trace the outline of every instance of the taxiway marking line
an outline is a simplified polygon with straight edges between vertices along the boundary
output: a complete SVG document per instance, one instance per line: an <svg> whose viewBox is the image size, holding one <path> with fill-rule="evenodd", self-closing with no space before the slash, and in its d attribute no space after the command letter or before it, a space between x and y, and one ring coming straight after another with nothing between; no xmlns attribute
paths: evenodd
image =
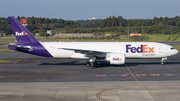
<svg viewBox="0 0 180 101"><path fill-rule="evenodd" d="M100 94L101 96L101 92L102 93L108 90L103 90L105 91L102 91L96 94L96 97L101 100L104 101L108 101L108 100L101 98Z"/></svg>
<svg viewBox="0 0 180 101"><path fill-rule="evenodd" d="M137 79L134 75L130 70L126 64L125 65L126 67L135 80L140 84L138 85L141 85Z"/></svg>

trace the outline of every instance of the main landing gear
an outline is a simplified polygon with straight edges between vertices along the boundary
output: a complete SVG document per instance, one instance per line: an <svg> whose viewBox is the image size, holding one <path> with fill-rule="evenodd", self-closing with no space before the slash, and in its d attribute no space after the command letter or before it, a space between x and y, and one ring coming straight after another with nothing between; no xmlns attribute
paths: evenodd
<svg viewBox="0 0 180 101"><path fill-rule="evenodd" d="M96 60L95 62L96 58L97 57L91 57L90 59L86 64L87 67L98 67L98 64Z"/></svg>
<svg viewBox="0 0 180 101"><path fill-rule="evenodd" d="M167 57L163 58L162 57L161 64L161 65L165 64L163 63L166 59L167 61Z"/></svg>
<svg viewBox="0 0 180 101"><path fill-rule="evenodd" d="M98 63L96 61L92 63L91 62L87 62L86 65L88 67L98 67Z"/></svg>

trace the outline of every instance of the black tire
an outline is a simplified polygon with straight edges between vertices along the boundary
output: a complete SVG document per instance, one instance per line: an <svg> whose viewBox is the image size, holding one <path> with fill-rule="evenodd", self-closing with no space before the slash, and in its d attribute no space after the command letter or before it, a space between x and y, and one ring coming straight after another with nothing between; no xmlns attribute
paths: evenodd
<svg viewBox="0 0 180 101"><path fill-rule="evenodd" d="M90 67L91 66L90 62L87 62L86 65L86 67Z"/></svg>
<svg viewBox="0 0 180 101"><path fill-rule="evenodd" d="M98 67L98 63L96 62L94 62L93 65L93 67Z"/></svg>

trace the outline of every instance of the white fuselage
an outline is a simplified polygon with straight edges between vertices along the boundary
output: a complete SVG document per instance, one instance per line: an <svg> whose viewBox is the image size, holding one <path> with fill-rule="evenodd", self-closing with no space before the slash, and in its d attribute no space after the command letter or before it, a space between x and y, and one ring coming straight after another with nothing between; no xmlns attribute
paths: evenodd
<svg viewBox="0 0 180 101"><path fill-rule="evenodd" d="M75 58L84 59L88 59L90 58L86 55L89 54L86 52L98 52L94 54L97 56L95 57L104 58L105 58L108 52L109 53L116 53L125 54L126 58L161 58L170 56L174 55L179 52L171 46L162 43L150 42L41 42L41 43L48 51L54 58Z"/></svg>

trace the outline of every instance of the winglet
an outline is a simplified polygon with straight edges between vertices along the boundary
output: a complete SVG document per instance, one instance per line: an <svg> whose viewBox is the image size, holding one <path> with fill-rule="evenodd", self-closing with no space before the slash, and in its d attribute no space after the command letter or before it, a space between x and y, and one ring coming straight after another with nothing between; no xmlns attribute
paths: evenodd
<svg viewBox="0 0 180 101"><path fill-rule="evenodd" d="M12 27L14 33L16 37L18 44L24 44L35 43L39 43L39 41L25 28L15 17L12 16L8 17L8 18Z"/></svg>

